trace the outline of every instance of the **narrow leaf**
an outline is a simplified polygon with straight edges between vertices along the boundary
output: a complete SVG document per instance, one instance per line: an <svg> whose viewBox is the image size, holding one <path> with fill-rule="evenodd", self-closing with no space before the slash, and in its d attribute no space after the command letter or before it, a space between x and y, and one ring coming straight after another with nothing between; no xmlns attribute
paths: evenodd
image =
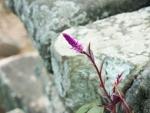
<svg viewBox="0 0 150 113"><path fill-rule="evenodd" d="M89 42L87 53L88 51L88 53L94 62L94 55L92 50L91 49L91 44Z"/></svg>
<svg viewBox="0 0 150 113"><path fill-rule="evenodd" d="M89 103L91 104L86 104L82 106L78 109L76 113L87 113L92 107L96 105L95 103Z"/></svg>
<svg viewBox="0 0 150 113"><path fill-rule="evenodd" d="M94 106L94 107L90 109L87 113L104 113L104 107Z"/></svg>

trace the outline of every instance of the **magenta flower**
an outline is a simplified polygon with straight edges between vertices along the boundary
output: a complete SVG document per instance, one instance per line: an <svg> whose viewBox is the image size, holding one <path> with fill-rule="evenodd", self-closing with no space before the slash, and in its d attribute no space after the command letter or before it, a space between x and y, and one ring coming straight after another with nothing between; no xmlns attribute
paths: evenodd
<svg viewBox="0 0 150 113"><path fill-rule="evenodd" d="M83 51L83 47L82 44L78 43L78 41L73 37L65 33L63 33L63 36L66 40L72 47L73 49L80 53L84 52Z"/></svg>

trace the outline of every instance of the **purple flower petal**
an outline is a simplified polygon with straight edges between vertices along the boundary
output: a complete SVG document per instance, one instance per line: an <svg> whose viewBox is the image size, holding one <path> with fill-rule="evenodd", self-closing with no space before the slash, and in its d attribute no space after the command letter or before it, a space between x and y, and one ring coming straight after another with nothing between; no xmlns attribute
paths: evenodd
<svg viewBox="0 0 150 113"><path fill-rule="evenodd" d="M73 49L80 53L84 52L83 51L83 46L79 43L78 42L75 38L65 33L63 33L63 36L66 40L72 47Z"/></svg>

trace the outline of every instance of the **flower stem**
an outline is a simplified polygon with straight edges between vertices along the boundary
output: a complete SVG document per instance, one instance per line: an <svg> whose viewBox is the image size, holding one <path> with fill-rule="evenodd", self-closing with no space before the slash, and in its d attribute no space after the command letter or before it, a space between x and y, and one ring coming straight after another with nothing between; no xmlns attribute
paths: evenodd
<svg viewBox="0 0 150 113"><path fill-rule="evenodd" d="M119 96L121 99L126 109L127 113L132 113L132 112L129 106L122 95L118 88L116 86L116 90L119 95Z"/></svg>
<svg viewBox="0 0 150 113"><path fill-rule="evenodd" d="M105 87L102 77L102 73L101 75L102 72L103 62L100 70L100 72L94 60L91 55L90 55L84 51L81 53L84 54L89 58L92 63L94 67L95 68L100 80L100 83L105 94L110 102L113 102Z"/></svg>

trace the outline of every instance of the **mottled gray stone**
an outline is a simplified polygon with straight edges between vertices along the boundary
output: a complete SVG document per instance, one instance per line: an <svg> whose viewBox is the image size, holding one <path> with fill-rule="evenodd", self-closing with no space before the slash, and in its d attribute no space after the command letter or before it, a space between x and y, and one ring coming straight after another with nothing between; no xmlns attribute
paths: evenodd
<svg viewBox="0 0 150 113"><path fill-rule="evenodd" d="M47 86L46 89L49 99L50 103L49 106L48 113L71 113L69 109L67 109L59 95L59 94L54 84L54 82L50 81L49 81Z"/></svg>
<svg viewBox="0 0 150 113"><path fill-rule="evenodd" d="M136 113L150 113L150 62L148 62L148 63L144 68L139 74L137 78L134 81L132 86L128 91L126 95L127 101L133 108L135 112Z"/></svg>
<svg viewBox="0 0 150 113"><path fill-rule="evenodd" d="M150 60L150 33L149 35L150 29L149 23L150 11L150 7L130 13L125 13L114 16L101 20L95 22L86 26L73 27L67 30L63 31L64 32L70 34L79 39L79 42L83 44L86 51L86 48L89 42L91 43L91 47L96 57L96 61L99 66L101 62L104 58L104 65L103 72L105 73L107 90L109 91L112 89L112 85L117 75L123 72L123 76L124 80L123 79L121 87L125 92L129 88L131 84L134 79L138 74ZM75 110L80 106L91 101L99 99L98 80L95 72L86 58L73 51L61 34L53 45L52 52L52 65L54 72L54 77L56 85L60 95L64 100L65 105L69 108Z"/></svg>
<svg viewBox="0 0 150 113"><path fill-rule="evenodd" d="M106 0L87 0L89 1L81 0L27 0L6 0L7 3L12 10L21 18L32 37L44 60L47 66L49 71L51 71L51 51L50 51L52 40L56 40L56 39L60 32L67 28L74 26L80 25L84 25L88 23L97 19L102 18L118 13L135 10L139 8L144 6L149 5L149 0ZM120 65L119 71L125 71L124 76L128 77L129 74L134 75L138 73L149 59L149 49L144 49L149 47L149 27L147 26L149 22L149 9L144 9L136 12L127 14L123 14L120 16L113 17L102 20L95 23L86 27L81 27L73 29L73 34L79 38L84 37L90 38L89 39L83 39L85 44L85 40L87 40L86 45L91 38L97 39L99 40L93 40L94 46L93 48L98 60L100 60L107 56L106 60L108 65L103 65L110 68L115 67L114 75L118 72L118 68ZM55 75L54 77L59 93L62 97L63 104L65 102L65 107L73 110L77 108L85 103L95 99L99 99L99 91L97 90L97 86L98 82L96 76L85 58L72 54L69 49L64 49L66 51L62 51L64 47L68 46L61 46L63 41L61 40L59 44L54 44L59 45L60 43L60 48L54 47L53 54L53 67ZM115 77L113 75L112 78L108 78L110 82L107 82L108 86ZM105 68L109 75L113 71ZM139 48L135 49L135 45L139 45ZM137 37L137 41L133 39ZM135 70L132 72L133 68ZM132 76L130 76L132 81ZM98 43L103 42L100 44Z"/></svg>
<svg viewBox="0 0 150 113"><path fill-rule="evenodd" d="M13 109L19 106L20 108L23 107L18 105L22 102L21 101L17 101L16 98L14 98L10 92L12 92L10 88L6 85L8 81L4 75L2 72L0 75L0 101L1 99L0 104L2 110L0 110L2 113L5 113L1 111L5 111L8 110Z"/></svg>
<svg viewBox="0 0 150 113"><path fill-rule="evenodd" d="M24 22L27 29L31 35L36 44L35 44L44 60L46 65L47 65L48 70L51 71L51 63L50 56L51 58L50 50L51 40L55 40L59 33L65 29L70 27L73 26L80 25L84 25L92 21L94 21L100 18L109 17L107 16L114 15L114 14L128 11L132 11L148 5L150 0L85 0L41 0L11 0L5 0L8 5L21 19Z"/></svg>
<svg viewBox="0 0 150 113"><path fill-rule="evenodd" d="M47 86L47 83L50 82L48 75L42 66L42 63L40 58L37 53L25 53L27 54L17 55L19 56L14 56L4 59L0 61L0 101L0 106L1 106L7 111L19 107L17 108L21 108L29 113L48 113L48 110L51 109L49 105L50 105L49 99L48 98L46 94L45 86ZM37 71L38 69L38 73Z"/></svg>
<svg viewBox="0 0 150 113"><path fill-rule="evenodd" d="M8 112L6 113L26 113L24 112L20 109L17 108Z"/></svg>

